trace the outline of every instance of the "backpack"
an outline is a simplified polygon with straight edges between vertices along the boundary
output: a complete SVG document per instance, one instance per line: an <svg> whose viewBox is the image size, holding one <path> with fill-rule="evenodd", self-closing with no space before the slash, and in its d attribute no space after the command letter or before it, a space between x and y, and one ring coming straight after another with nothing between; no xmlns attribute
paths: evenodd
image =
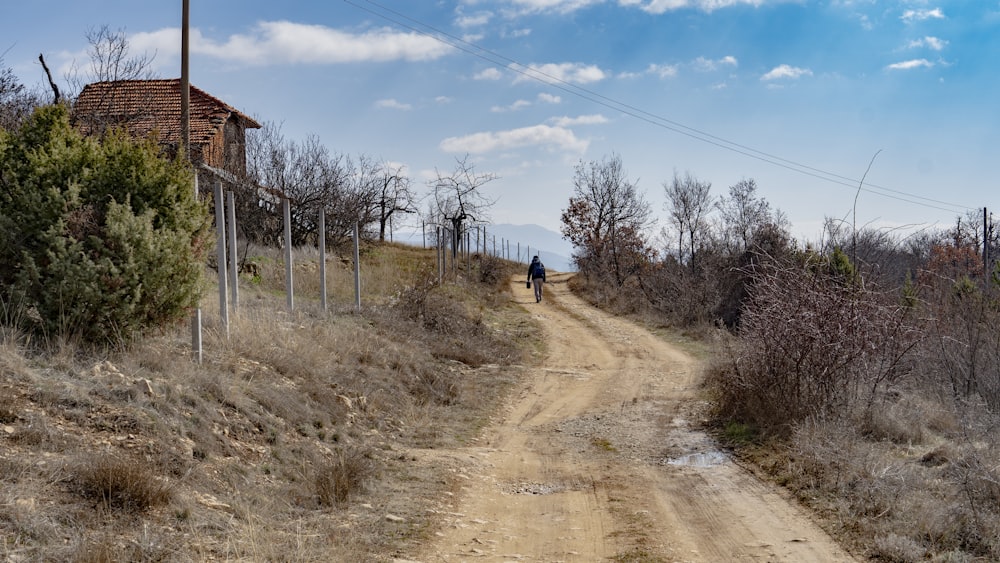
<svg viewBox="0 0 1000 563"><path fill-rule="evenodd" d="M545 269L544 265L540 262L538 262L534 269L533 278L545 278Z"/></svg>

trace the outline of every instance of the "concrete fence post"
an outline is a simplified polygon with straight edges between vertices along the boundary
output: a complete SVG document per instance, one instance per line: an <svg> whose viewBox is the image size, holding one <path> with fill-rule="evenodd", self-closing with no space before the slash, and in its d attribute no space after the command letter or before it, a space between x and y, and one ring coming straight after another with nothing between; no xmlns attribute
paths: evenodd
<svg viewBox="0 0 1000 563"><path fill-rule="evenodd" d="M227 340L229 337L229 328L227 295L228 291L227 286L226 226L222 185L220 180L215 182L214 189L214 198L217 232L217 264L219 293L220 317Z"/></svg>
<svg viewBox="0 0 1000 563"><path fill-rule="evenodd" d="M290 201L286 197L281 200L283 205L284 227L285 257L286 282L287 306L290 312L294 310L293 258L291 228L291 222Z"/></svg>

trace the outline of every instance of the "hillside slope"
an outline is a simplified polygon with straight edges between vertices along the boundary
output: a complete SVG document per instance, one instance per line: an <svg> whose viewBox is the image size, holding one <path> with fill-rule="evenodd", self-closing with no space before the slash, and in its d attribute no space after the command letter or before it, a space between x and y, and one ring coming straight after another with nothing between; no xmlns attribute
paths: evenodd
<svg viewBox="0 0 1000 563"><path fill-rule="evenodd" d="M147 339L130 350L87 351L65 341L42 344L6 325L0 327L0 557L7 561L383 561L428 537L427 503L448 493L452 484L436 468L407 453L414 449L454 447L475 436L497 402L517 380L521 365L530 361L537 327L508 297L506 282L511 272L501 261L483 261L444 285L435 284L433 252L389 245L364 250L364 308L354 312L350 270L333 263L330 282L332 310L319 310L315 252L296 256L296 310L286 310L280 252L256 251L256 277L241 280L241 304L225 337L211 296L205 299L205 361L193 363L187 326Z"/></svg>

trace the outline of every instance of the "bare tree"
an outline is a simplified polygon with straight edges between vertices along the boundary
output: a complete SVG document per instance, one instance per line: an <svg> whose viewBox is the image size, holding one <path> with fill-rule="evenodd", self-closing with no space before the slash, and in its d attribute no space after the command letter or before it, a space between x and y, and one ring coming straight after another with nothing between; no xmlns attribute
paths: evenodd
<svg viewBox="0 0 1000 563"><path fill-rule="evenodd" d="M240 200L241 213L257 220L257 225L247 225L247 231L262 242L276 242L280 240L280 223L273 219L278 198L285 197L292 201L292 242L296 245L305 244L315 236L319 213L326 212L336 221L327 222L328 234L335 243L349 236L354 224L361 218L348 191L350 180L350 162L342 156L331 154L316 136L310 136L301 142L287 140L276 125L268 123L252 137L248 137L247 148L248 181Z"/></svg>
<svg viewBox="0 0 1000 563"><path fill-rule="evenodd" d="M711 183L699 181L689 173L685 173L683 178L675 171L672 183L663 183L667 200L667 209L670 221L678 231L678 258L680 262L684 263L685 249L684 240L687 236L687 255L690 267L694 268L698 242L707 229L707 216L712 208L713 200L710 194Z"/></svg>
<svg viewBox="0 0 1000 563"><path fill-rule="evenodd" d="M444 175L436 169L436 178L430 182L433 199L433 206L436 216L441 218L449 229L452 237L453 254L458 247L458 242L467 223L479 223L487 221L487 213L496 202L482 193L483 186L497 179L497 175L493 173L476 173L474 164L469 162L469 156L467 155L461 159L456 158L456 167L450 174Z"/></svg>
<svg viewBox="0 0 1000 563"><path fill-rule="evenodd" d="M417 212L417 198L411 187L410 178L403 174L404 166L385 162L380 166L379 179L379 240L384 242L387 228L393 216L398 213L412 214Z"/></svg>
<svg viewBox="0 0 1000 563"><path fill-rule="evenodd" d="M965 215L958 219L958 224L955 231L960 231L962 239L974 241L978 248L979 252L983 253L983 244L990 245L990 239L994 237L996 233L991 233L991 222L989 217L984 218L984 208L978 208L965 211Z"/></svg>
<svg viewBox="0 0 1000 563"><path fill-rule="evenodd" d="M87 33L89 65L82 75L74 65L65 78L74 92L73 97L79 93L85 84L93 82L148 79L156 77L152 67L155 56L147 53L133 56L130 52L130 44L125 29L112 30L107 24L97 28L91 28Z"/></svg>
<svg viewBox="0 0 1000 563"><path fill-rule="evenodd" d="M315 239L319 213L326 214L326 241L333 247L346 243L352 235L354 226L358 225L363 238L384 237L389 218L395 213L416 211L415 197L410 189L409 179L402 172L402 167L361 155L356 158L330 152L314 134L300 143L283 137L278 125L266 122L247 142L247 161L248 175L240 201L241 215L254 218L246 233L257 242L276 243L280 241L281 222L276 219L276 203L279 198L285 197L292 201L292 244L301 245Z"/></svg>
<svg viewBox="0 0 1000 563"><path fill-rule="evenodd" d="M417 212L417 199L411 188L410 178L405 175L403 165L376 160L363 155L359 157L355 173L355 189L366 206L364 223L378 223L378 239L384 242L391 217L398 213L412 214Z"/></svg>
<svg viewBox="0 0 1000 563"><path fill-rule="evenodd" d="M34 108L42 104L41 96L28 91L20 82L10 68L5 66L2 58L0 58L0 129L9 131L17 129L26 118L30 115Z"/></svg>
<svg viewBox="0 0 1000 563"><path fill-rule="evenodd" d="M571 242L577 250L575 257L580 270L592 274L610 273L618 287L648 261L649 254L644 233L650 222L650 209L636 183L628 179L619 155L613 155L599 162L579 163L574 169L574 194L562 216L562 232Z"/></svg>
<svg viewBox="0 0 1000 563"><path fill-rule="evenodd" d="M53 94L53 104L59 104L62 100L62 96L58 86L54 80L53 80L51 72L44 58L44 54L40 54L38 58L41 65L46 76Z"/></svg>
<svg viewBox="0 0 1000 563"><path fill-rule="evenodd" d="M716 205L721 214L723 239L731 252L742 253L749 249L757 233L767 225L773 225L781 229L787 229L787 220L780 211L772 211L768 202L763 198L757 196L757 185L753 178L742 180L730 187L728 197L721 197Z"/></svg>

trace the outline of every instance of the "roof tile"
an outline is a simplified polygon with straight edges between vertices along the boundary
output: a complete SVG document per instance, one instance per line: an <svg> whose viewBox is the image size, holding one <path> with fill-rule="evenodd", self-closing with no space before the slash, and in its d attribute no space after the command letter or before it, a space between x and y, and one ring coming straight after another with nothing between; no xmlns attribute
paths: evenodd
<svg viewBox="0 0 1000 563"><path fill-rule="evenodd" d="M86 135L113 123L124 124L131 134L137 136L146 136L158 130L160 143L178 144L181 134L180 116L181 112L180 79L159 79L155 80L130 80L99 82L86 85L80 94L74 106L73 113L76 124ZM191 85L189 99L190 121L190 140L192 148L207 144L229 118L233 116L242 121L244 128L261 128L258 122L211 95Z"/></svg>

